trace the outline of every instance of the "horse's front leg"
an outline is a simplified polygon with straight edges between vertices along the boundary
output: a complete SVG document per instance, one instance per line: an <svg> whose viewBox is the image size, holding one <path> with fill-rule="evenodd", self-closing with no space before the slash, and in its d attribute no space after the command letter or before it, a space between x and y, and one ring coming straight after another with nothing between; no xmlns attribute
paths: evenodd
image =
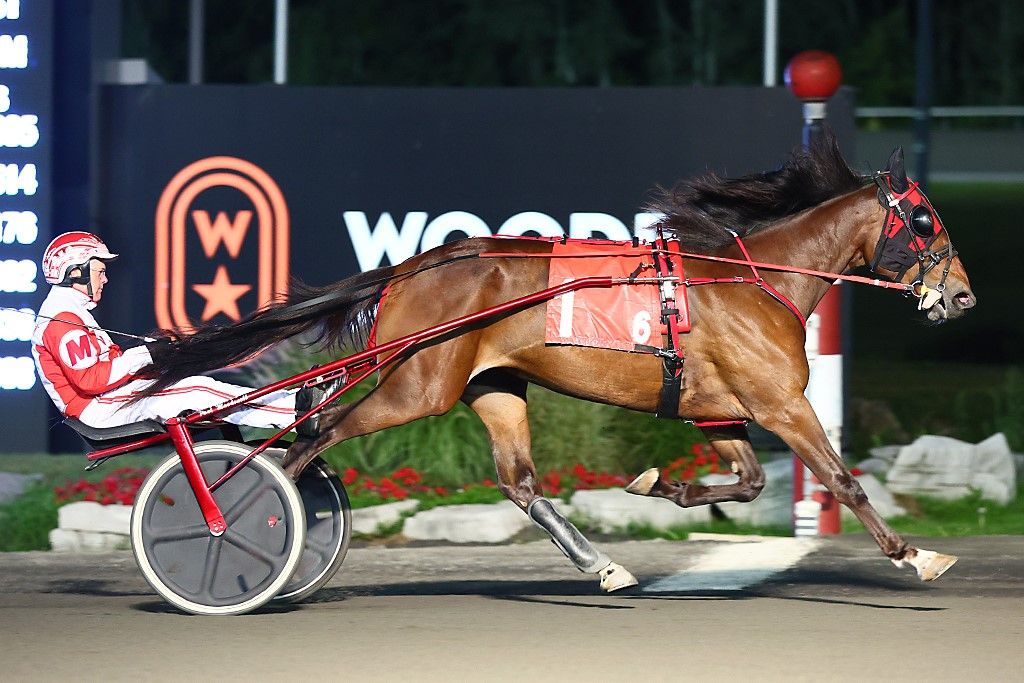
<svg viewBox="0 0 1024 683"><path fill-rule="evenodd" d="M482 420L488 432L501 491L551 537L552 541L581 572L598 574L602 590L610 592L636 585L637 581L633 575L596 548L572 523L557 511L551 501L544 497L539 479L530 451L530 435L527 417L526 382L501 371L491 370L474 379L466 389L462 399Z"/></svg>
<svg viewBox="0 0 1024 683"><path fill-rule="evenodd" d="M765 476L750 442L746 427L742 425L701 428L712 448L731 465L732 472L738 475L738 482L711 486L688 482L684 482L665 479L657 468L648 469L627 486L626 490L631 493L669 499L682 507L692 507L700 505L731 501L748 502L757 497L764 488Z"/></svg>
<svg viewBox="0 0 1024 683"><path fill-rule="evenodd" d="M921 579L927 581L936 579L957 561L957 557L911 547L891 529L869 502L862 488L832 448L812 407L802 393L777 403L763 415L755 414L756 421L783 439L838 501L850 508L872 535L883 552L899 567L905 562L913 566Z"/></svg>

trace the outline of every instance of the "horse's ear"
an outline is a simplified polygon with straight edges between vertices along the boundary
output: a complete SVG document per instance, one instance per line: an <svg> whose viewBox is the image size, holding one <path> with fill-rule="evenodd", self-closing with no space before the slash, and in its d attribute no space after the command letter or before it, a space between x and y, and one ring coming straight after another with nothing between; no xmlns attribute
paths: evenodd
<svg viewBox="0 0 1024 683"><path fill-rule="evenodd" d="M902 193L906 191L908 186L908 182L906 174L903 148L900 145L893 150L887 165L893 189L898 193Z"/></svg>

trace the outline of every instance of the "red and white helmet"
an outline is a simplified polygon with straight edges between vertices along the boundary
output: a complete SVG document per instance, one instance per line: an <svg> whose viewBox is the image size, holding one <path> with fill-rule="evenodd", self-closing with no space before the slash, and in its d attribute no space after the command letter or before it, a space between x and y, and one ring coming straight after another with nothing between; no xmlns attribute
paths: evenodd
<svg viewBox="0 0 1024 683"><path fill-rule="evenodd" d="M43 275L46 282L56 285L64 282L70 269L77 266L83 266L93 259L109 260L117 257L117 254L111 253L103 241L93 234L82 231L71 231L60 235L53 239L47 247L42 260Z"/></svg>

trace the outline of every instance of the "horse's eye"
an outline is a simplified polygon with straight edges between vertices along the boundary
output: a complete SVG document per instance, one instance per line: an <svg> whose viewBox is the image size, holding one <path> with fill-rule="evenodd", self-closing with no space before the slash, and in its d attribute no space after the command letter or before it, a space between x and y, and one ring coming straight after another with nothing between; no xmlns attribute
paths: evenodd
<svg viewBox="0 0 1024 683"><path fill-rule="evenodd" d="M926 238L933 237L935 233L932 213L925 205L919 205L913 209L909 223L909 227L913 233L922 238Z"/></svg>

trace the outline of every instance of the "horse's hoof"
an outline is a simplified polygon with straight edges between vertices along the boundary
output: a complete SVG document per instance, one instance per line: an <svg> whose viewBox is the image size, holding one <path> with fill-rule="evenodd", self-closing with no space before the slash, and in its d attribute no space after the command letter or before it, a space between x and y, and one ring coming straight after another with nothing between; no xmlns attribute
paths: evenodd
<svg viewBox="0 0 1024 683"><path fill-rule="evenodd" d="M625 491L636 495L647 496L653 488L660 476L659 468L650 468L638 476L626 486Z"/></svg>
<svg viewBox="0 0 1024 683"><path fill-rule="evenodd" d="M601 589L609 593L633 586L638 584L637 579L626 569L616 563L613 562L599 572Z"/></svg>
<svg viewBox="0 0 1024 683"><path fill-rule="evenodd" d="M958 557L950 555L941 554L934 551L930 551L918 549L913 558L906 558L906 561L915 567L919 578L923 581L932 581L938 578L958 561Z"/></svg>

